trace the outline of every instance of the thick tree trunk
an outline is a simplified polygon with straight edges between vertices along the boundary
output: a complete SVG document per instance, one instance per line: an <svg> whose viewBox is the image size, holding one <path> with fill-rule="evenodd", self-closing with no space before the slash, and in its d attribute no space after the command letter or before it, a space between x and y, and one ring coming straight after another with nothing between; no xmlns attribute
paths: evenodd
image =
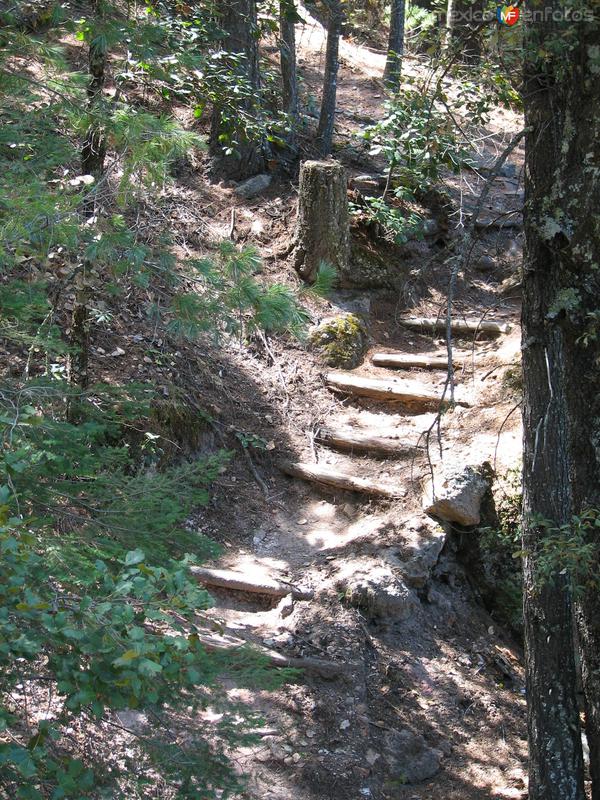
<svg viewBox="0 0 600 800"><path fill-rule="evenodd" d="M600 506L600 342L594 320L600 295L600 219L597 211L600 194L599 146L600 138L600 83L595 75L600 38L599 27L585 23L535 21L526 30L525 98L527 134L525 229L527 243L523 286L524 468L525 629L527 649L527 680L530 751L530 800L584 800L583 773L571 625L573 576L561 569L561 551L548 551L557 560L550 580L541 576L538 561L539 546L559 525L572 526L573 516ZM588 736L594 799L599 797L600 674L599 670L600 610L597 562L588 575L576 581L590 587L579 601L579 621ZM528 6L532 12L547 10L547 1L537 0ZM562 5L557 1L550 4L559 13ZM539 525L540 516L549 522Z"/></svg>
<svg viewBox="0 0 600 800"><path fill-rule="evenodd" d="M284 112L289 116L290 128L290 133L288 137L288 145L291 149L295 148L296 131L298 123L299 102L297 72L295 32L295 19L296 13L294 0L281 0L280 5L280 65L282 81L282 99Z"/></svg>
<svg viewBox="0 0 600 800"><path fill-rule="evenodd" d="M447 13L447 45L452 54L456 54L458 60L468 64L475 64L481 59L482 51L482 37L484 0L448 0Z"/></svg>
<svg viewBox="0 0 600 800"><path fill-rule="evenodd" d="M320 115L317 132L317 147L323 156L329 155L332 150L337 91L337 84L339 65L339 43L344 16L341 0L324 0L329 12L326 49L325 70Z"/></svg>
<svg viewBox="0 0 600 800"><path fill-rule="evenodd" d="M300 275L308 282L314 281L321 263L326 262L335 268L339 274L347 272L350 258L350 238L346 172L343 166L337 162L329 161L307 161L302 164L300 175L298 215L295 238L295 266Z"/></svg>
<svg viewBox="0 0 600 800"><path fill-rule="evenodd" d="M240 59L239 74L244 78L255 93L255 97L242 101L243 107L235 109L216 106L213 109L209 147L213 160L213 171L219 175L236 180L242 180L259 173L265 169L264 144L262 136L249 134L245 126L238 124L242 113L252 117L260 107L260 77L257 32L257 17L255 0L228 0L219 4L219 25L226 33L226 37L223 41L223 48ZM232 147L234 153L229 155L225 154L224 147Z"/></svg>
<svg viewBox="0 0 600 800"><path fill-rule="evenodd" d="M399 91L404 47L405 11L405 0L392 0L391 8L389 41L388 42L388 51L384 75L384 79L390 91L395 92Z"/></svg>

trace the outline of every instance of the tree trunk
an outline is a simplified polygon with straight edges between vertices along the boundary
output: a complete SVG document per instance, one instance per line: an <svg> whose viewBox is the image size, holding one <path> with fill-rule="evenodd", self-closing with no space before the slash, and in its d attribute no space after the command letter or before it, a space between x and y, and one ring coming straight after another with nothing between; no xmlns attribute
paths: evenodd
<svg viewBox="0 0 600 800"><path fill-rule="evenodd" d="M88 61L89 76L87 90L88 106L91 116L91 121L82 145L81 160L82 174L94 176L95 181L90 189L85 188L82 206L83 219L90 219L95 215L100 182L104 174L107 144L104 127L102 123L103 99L103 92L106 80L107 55L105 41L102 32L103 7L101 2L96 2L92 5L97 24L89 46ZM89 263L85 262L83 272L77 274L77 283L69 339L70 350L67 365L68 381L82 390L86 389L89 383L88 369L89 359L89 334L88 289L85 284ZM68 403L67 416L70 421L74 422L78 419L81 402L79 398L72 399Z"/></svg>
<svg viewBox="0 0 600 800"><path fill-rule="evenodd" d="M320 115L317 132L317 147L323 156L329 155L332 149L337 91L337 81L339 66L339 43L344 15L340 0L324 0L328 8L329 13L326 50L325 69Z"/></svg>
<svg viewBox="0 0 600 800"><path fill-rule="evenodd" d="M322 261L328 263L340 273L345 273L348 269L350 254L349 212L347 194L347 178L345 169L340 163L331 161L307 161L302 164L300 175L298 217L295 238L295 268L306 281L313 283Z"/></svg>
<svg viewBox="0 0 600 800"><path fill-rule="evenodd" d="M240 114L245 114L249 117L255 116L260 106L260 78L257 30L256 0L229 0L220 4L219 26L227 33L222 43L224 49L240 59L238 70L240 77L244 79L256 96L240 101L242 108L226 108L215 105L212 116L209 146L213 161L213 171L221 176L236 180L243 180L261 172L265 169L264 141L262 136L249 134L245 127L239 124ZM231 147L235 153L226 155L223 147Z"/></svg>
<svg viewBox="0 0 600 800"><path fill-rule="evenodd" d="M106 138L101 119L101 114L103 103L103 94L106 78L106 70L107 54L103 36L99 35L100 31L96 30L95 35L89 45L88 62L88 71L89 75L87 88L88 108L92 116L82 147L81 162L82 175L92 175L95 179L95 184L85 197L83 207L84 216L89 218L94 214L98 183L104 172L104 165L106 154ZM93 5L97 21L102 21L102 9L99 3Z"/></svg>
<svg viewBox="0 0 600 800"><path fill-rule="evenodd" d="M296 55L295 28L296 9L293 0L281 0L280 5L280 65L282 81L282 94L283 110L289 116L290 130L287 141L291 150L295 149L295 142L298 119L299 104Z"/></svg>
<svg viewBox="0 0 600 800"><path fill-rule="evenodd" d="M388 51L384 75L384 79L390 90L395 93L399 90L404 48L405 10L405 0L392 0L391 9L389 41L388 42Z"/></svg>
<svg viewBox="0 0 600 800"><path fill-rule="evenodd" d="M484 0L448 0L447 13L447 46L451 53L457 55L457 60L469 64L475 64L481 59L482 51L482 40L481 35L483 23Z"/></svg>
<svg viewBox="0 0 600 800"><path fill-rule="evenodd" d="M524 478L525 623L530 761L530 800L581 800L585 797L571 625L573 577L561 567L561 550L546 550L556 561L551 579L541 577L538 558L540 544L561 524L572 530L573 516L600 505L600 347L595 320L600 292L600 224L598 214L600 179L598 163L600 84L596 77L600 32L597 26L568 20L553 22L546 0L535 0L528 8L548 21L534 21L526 30L525 98L527 138L525 225L526 245L523 288ZM597 562L583 583L591 586L578 603L586 716L594 799L599 798L599 680L600 609ZM553 2L553 12L560 12L561 3ZM540 516L549 522L539 525Z"/></svg>

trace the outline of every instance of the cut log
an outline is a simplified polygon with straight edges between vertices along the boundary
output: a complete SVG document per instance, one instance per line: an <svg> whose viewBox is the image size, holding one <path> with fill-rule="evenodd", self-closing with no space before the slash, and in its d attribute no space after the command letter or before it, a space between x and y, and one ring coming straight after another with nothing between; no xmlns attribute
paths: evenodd
<svg viewBox="0 0 600 800"><path fill-rule="evenodd" d="M396 438L375 436L369 433L351 428L330 429L325 427L320 429L315 437L315 441L331 448L357 453L366 453L372 455L384 457L398 457L413 452L418 449L415 445L404 442Z"/></svg>
<svg viewBox="0 0 600 800"><path fill-rule="evenodd" d="M259 594L280 598L291 594L294 599L303 600L312 599L313 593L267 578L251 578L241 573L228 570L211 569L191 566L190 571L197 581L205 586Z"/></svg>
<svg viewBox="0 0 600 800"><path fill-rule="evenodd" d="M280 466L283 472L291 476L326 486L348 491L358 492L366 495L390 498L396 498L404 496L405 492L403 488L380 483L367 479L347 475L333 469L328 465L284 462Z"/></svg>
<svg viewBox="0 0 600 800"><path fill-rule="evenodd" d="M400 402L410 406L416 406L420 408L438 408L441 398L442 390L433 390L425 387L416 381L403 381L371 379L349 373L337 372L327 373L326 380L331 389L355 396L371 398L389 402ZM462 405L468 405L457 400Z"/></svg>
<svg viewBox="0 0 600 800"><path fill-rule="evenodd" d="M506 334L511 330L510 325L496 321L475 319L453 319L451 325L452 334L470 334L494 335ZM406 317L408 318L401 318L397 321L406 327L416 330L425 331L436 331L440 333L444 333L446 329L446 321L444 317L432 318Z"/></svg>
<svg viewBox="0 0 600 800"><path fill-rule="evenodd" d="M259 653L265 657L272 666L282 668L291 668L314 674L326 679L335 679L357 669L359 665L351 662L339 663L310 657L300 658L286 656L274 650L254 645L242 639L227 634L223 635L210 632L197 632L198 640L208 652L222 651L233 652L247 646L254 647Z"/></svg>
<svg viewBox="0 0 600 800"><path fill-rule="evenodd" d="M448 360L444 357L435 357L407 355L396 353L377 353L372 356L372 363L377 366L400 369L420 368L425 369L438 369L447 370L448 366ZM454 361L455 366L458 364Z"/></svg>

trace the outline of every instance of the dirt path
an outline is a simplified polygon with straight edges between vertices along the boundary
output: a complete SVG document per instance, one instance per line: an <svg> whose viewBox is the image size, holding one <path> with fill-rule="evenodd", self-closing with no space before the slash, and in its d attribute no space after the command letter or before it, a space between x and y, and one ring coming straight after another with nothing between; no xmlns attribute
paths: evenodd
<svg viewBox="0 0 600 800"><path fill-rule="evenodd" d="M408 456L378 459L317 445L305 467L322 469L326 479L336 473L399 487L401 497L387 503L370 500L368 488L360 494L328 489L321 481L292 481L269 523L254 535L252 552L230 554L220 564L256 582L272 577L315 592L313 600L269 602L265 597L215 590L218 604L212 613L231 633L298 659L307 656L336 664L340 676L329 683L307 672L305 680L273 697L255 698L278 733L266 738L263 747L243 754L243 764L253 772L253 798L432 798L521 797L523 788L522 691L517 653L485 613L473 606L467 580L448 550L449 534L421 512L419 485L429 469L423 447ZM458 464L492 461L495 453L510 462L519 448L515 430L496 435L497 410L482 378L495 365L515 356L519 334L513 323L509 334L455 347L456 361L465 365L458 384L470 405L455 409L444 422L443 451ZM357 398L352 405L339 401L326 426L355 434L363 430L380 438L395 437L417 448L436 413ZM391 371L373 366L371 358L350 376L379 381L397 387L418 385L423 391L440 392L445 372L417 369ZM441 355L428 336L406 332L408 348L387 348L397 354ZM404 747L409 761L394 753ZM436 470L440 460L431 449Z"/></svg>
<svg viewBox="0 0 600 800"><path fill-rule="evenodd" d="M434 800L524 798L526 752L522 674L519 650L513 640L481 606L457 553L463 537L438 524L421 510L423 485L431 471L491 463L500 478L519 462L520 444L517 405L509 380L519 359L518 295L505 292L520 256L519 230L483 230L473 263L459 276L454 317L496 320L509 328L494 338L473 334L454 340L458 405L443 414L427 453L422 435L433 426L446 377L445 369L402 366L398 370L373 363L383 354L445 360L444 332L416 331L398 322L400 316L437 317L445 303L448 270L443 263L417 275L410 303L380 292L337 293L316 316L331 314L357 304L369 328L372 346L360 368L330 376L314 355L274 343L272 357L231 355L229 369L245 377L238 395L230 380L229 411L264 435L270 461L289 466L269 474L266 458L255 467L266 496L259 500L235 478L221 490L239 499L229 518L230 534L224 536L225 554L212 566L230 570L251 582L275 581L313 594L306 600L212 587L217 606L210 612L227 635L241 637L283 657L328 663L332 669L327 676L312 668L274 695L237 691L235 696L264 713L267 727L261 745L235 753L241 769L251 776L248 797L254 800ZM340 128L350 136L381 111L382 54L345 42L341 49ZM309 89L318 87L318 71L326 42L320 25L309 17L299 36L300 63ZM454 238L482 188L480 178L472 175L449 178L447 187L455 201ZM270 196L244 211L250 242L253 230L273 230L273 217L288 219L285 203ZM489 219L519 210L519 178L497 179L485 213ZM519 125L502 111L495 123L498 136L487 140L482 157L492 158L506 134L506 124ZM265 393L264 404L250 410L241 407L252 383ZM373 437L388 450L382 454L355 443ZM409 255L417 262L432 254L419 244ZM346 478L354 479L356 492L340 488ZM373 487L391 489L389 498ZM383 388L396 396L381 398ZM268 252L277 250L271 236Z"/></svg>

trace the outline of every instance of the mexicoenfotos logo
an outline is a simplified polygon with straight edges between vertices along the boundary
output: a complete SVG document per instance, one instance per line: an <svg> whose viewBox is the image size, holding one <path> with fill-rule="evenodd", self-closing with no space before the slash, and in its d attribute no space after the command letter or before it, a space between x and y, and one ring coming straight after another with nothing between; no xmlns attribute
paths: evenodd
<svg viewBox="0 0 600 800"><path fill-rule="evenodd" d="M497 19L500 24L511 27L518 22L520 15L520 11L517 6L509 5L501 5L497 7Z"/></svg>

